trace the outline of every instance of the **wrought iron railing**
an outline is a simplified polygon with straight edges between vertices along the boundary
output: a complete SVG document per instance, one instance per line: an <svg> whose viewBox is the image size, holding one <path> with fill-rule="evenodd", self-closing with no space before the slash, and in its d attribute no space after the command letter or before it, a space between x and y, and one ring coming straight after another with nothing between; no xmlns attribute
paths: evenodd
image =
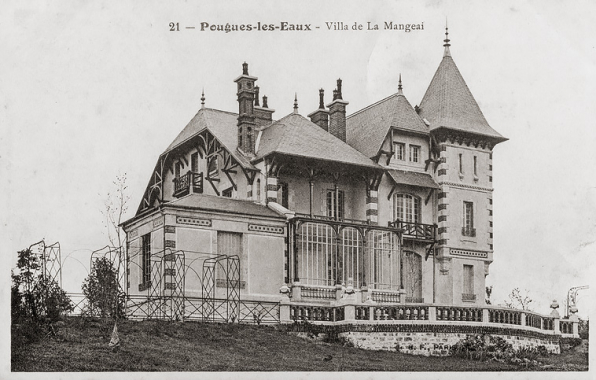
<svg viewBox="0 0 596 380"><path fill-rule="evenodd" d="M407 222L398 220L392 223L389 223L390 227L394 227L403 231L403 237L409 239L413 239L425 241L436 241L436 225L432 224L427 224L412 222Z"/></svg>
<svg viewBox="0 0 596 380"><path fill-rule="evenodd" d="M194 193L203 193L203 173L195 173L189 170L186 174L174 179L174 197L180 197L189 194L191 187Z"/></svg>

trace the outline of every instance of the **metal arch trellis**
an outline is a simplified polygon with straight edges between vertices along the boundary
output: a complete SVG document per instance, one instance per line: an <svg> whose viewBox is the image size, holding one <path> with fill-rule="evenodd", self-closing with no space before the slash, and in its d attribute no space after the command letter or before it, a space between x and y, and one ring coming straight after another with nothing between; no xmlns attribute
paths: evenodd
<svg viewBox="0 0 596 380"><path fill-rule="evenodd" d="M240 261L237 255L228 256L226 255L219 255L206 259L203 264L202 293L204 298L202 304L202 319L208 321L214 321L218 320L228 322L234 322L239 320L240 314ZM218 267L223 273L225 288L225 298L217 298L216 289L218 281L217 272Z"/></svg>
<svg viewBox="0 0 596 380"><path fill-rule="evenodd" d="M42 240L29 246L29 250L40 258L41 262L41 273L43 278L58 283L61 288L62 286L62 264L60 244L58 241L51 245L47 245L43 239ZM37 248L37 252L35 252L35 248Z"/></svg>
<svg viewBox="0 0 596 380"><path fill-rule="evenodd" d="M90 270L92 270L95 261L101 258L107 258L116 270L117 274L118 289L119 293L125 293L126 287L126 275L124 267L125 267L124 259L122 253L122 247L116 247L106 246L91 253L90 260Z"/></svg>
<svg viewBox="0 0 596 380"><path fill-rule="evenodd" d="M147 290L147 318L161 318L180 321L184 320L184 308L185 304L184 299L185 277L185 255L183 251L173 251L167 248L151 258L151 276L150 285Z"/></svg>

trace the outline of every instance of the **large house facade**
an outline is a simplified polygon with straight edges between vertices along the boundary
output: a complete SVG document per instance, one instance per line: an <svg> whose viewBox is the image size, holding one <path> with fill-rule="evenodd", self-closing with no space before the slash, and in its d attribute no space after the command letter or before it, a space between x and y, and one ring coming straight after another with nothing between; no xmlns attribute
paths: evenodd
<svg viewBox="0 0 596 380"><path fill-rule="evenodd" d="M295 101L294 112L276 120L265 96L261 98L256 76L251 76L245 62L240 76L236 77L238 112L229 112L205 107L203 96L201 109L159 157L135 216L123 224L127 237L127 283L129 295L165 294L214 299L236 299L277 302L282 298L291 303L308 302L333 306L348 299L355 304L428 304L484 306L485 282L493 256L492 152L496 144L507 140L489 125L454 62L446 38L443 57L419 106L413 107L404 94L401 77L395 94L350 114L340 78L327 105L322 88L319 92L319 108L303 117Z"/></svg>

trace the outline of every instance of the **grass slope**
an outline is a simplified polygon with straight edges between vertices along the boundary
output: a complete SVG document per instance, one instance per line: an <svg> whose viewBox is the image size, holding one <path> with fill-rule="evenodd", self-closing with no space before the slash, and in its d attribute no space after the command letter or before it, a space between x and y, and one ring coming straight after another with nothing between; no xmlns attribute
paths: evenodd
<svg viewBox="0 0 596 380"><path fill-rule="evenodd" d="M112 324L86 321L76 318L66 321L54 337L48 337L34 343L19 344L19 340L13 332L11 366L12 371L236 371L517 371L525 369L504 363L490 362L480 362L448 357L422 357L382 351L370 351L333 344L316 344L286 332L283 327L237 325L238 324L174 323L159 321L134 322L124 321L118 324L121 349L113 353L108 347ZM543 358L542 362L547 366L541 370L588 370L587 355L571 353Z"/></svg>

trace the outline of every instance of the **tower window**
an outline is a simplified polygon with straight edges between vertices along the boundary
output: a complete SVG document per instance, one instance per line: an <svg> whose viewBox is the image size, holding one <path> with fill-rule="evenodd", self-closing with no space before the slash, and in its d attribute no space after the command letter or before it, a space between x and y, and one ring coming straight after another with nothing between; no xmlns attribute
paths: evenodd
<svg viewBox="0 0 596 380"><path fill-rule="evenodd" d="M473 203L464 201L463 206L464 204L463 211L463 218L462 235L474 237L476 235L474 225L474 218Z"/></svg>
<svg viewBox="0 0 596 380"><path fill-rule="evenodd" d="M394 142L394 158L397 160L405 160L405 144L403 143Z"/></svg>
<svg viewBox="0 0 596 380"><path fill-rule="evenodd" d="M259 179L257 179L256 184L256 192L257 202L260 202L261 200L261 180Z"/></svg>
<svg viewBox="0 0 596 380"><path fill-rule="evenodd" d="M412 145L410 145L410 153L409 160L412 162L419 162L420 158L420 146Z"/></svg>
<svg viewBox="0 0 596 380"><path fill-rule="evenodd" d="M199 172L198 165L198 153L193 153L191 156L191 170L193 173L197 173Z"/></svg>
<svg viewBox="0 0 596 380"><path fill-rule="evenodd" d="M278 199L280 203L283 207L288 208L288 184L284 182L280 182L279 184L278 182Z"/></svg>
<svg viewBox="0 0 596 380"><path fill-rule="evenodd" d="M464 173L463 166L463 154L460 153L458 157L459 161L459 173L462 174Z"/></svg>
<svg viewBox="0 0 596 380"><path fill-rule="evenodd" d="M477 156L474 156L473 159L473 172L476 177L477 175Z"/></svg>
<svg viewBox="0 0 596 380"><path fill-rule="evenodd" d="M181 166L180 162L176 162L174 168L174 174L176 179L178 179L180 178Z"/></svg>

